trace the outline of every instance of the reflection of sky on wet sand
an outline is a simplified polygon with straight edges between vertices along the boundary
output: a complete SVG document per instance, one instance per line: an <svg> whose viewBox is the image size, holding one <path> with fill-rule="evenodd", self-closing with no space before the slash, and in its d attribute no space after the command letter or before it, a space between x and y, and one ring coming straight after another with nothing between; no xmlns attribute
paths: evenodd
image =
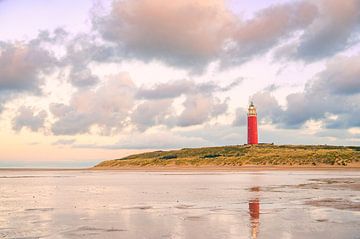
<svg viewBox="0 0 360 239"><path fill-rule="evenodd" d="M351 201L360 201L359 192L344 188L300 187L296 185L306 184L311 179L344 177L359 178L360 172L265 172L249 173L245 172L233 173L166 173L67 171L0 171L0 238L151 238L328 238L356 238L360 233L360 212L353 210L340 210L328 207L315 207L304 203L312 199L342 197Z"/></svg>

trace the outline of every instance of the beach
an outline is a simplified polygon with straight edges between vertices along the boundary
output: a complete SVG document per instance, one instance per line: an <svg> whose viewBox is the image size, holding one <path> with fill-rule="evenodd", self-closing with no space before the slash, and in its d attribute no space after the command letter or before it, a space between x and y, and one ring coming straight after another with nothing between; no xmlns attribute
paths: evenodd
<svg viewBox="0 0 360 239"><path fill-rule="evenodd" d="M319 166L301 166L297 165L295 166L283 165L271 166L255 165L233 166L188 166L184 165L178 166L132 166L110 167L92 167L87 170L102 171L102 170L109 171L122 171L149 172L164 172L168 171L172 172L175 171L210 172L237 172L268 171L360 171L360 164L358 163L351 166L331 166L327 165Z"/></svg>
<svg viewBox="0 0 360 239"><path fill-rule="evenodd" d="M249 169L241 171L195 170L140 171L96 170L0 170L0 238L223 238L356 238L360 233L360 170L307 170L301 169L291 170L287 169L277 170L255 170Z"/></svg>

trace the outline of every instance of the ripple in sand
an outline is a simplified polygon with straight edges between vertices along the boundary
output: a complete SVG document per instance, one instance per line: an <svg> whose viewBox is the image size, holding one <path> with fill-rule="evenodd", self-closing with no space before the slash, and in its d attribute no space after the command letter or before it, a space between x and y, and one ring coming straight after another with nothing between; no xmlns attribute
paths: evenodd
<svg viewBox="0 0 360 239"><path fill-rule="evenodd" d="M304 201L306 205L309 205L319 207L327 207L336 209L345 210L360 211L360 202L355 202L348 200L340 198L324 198L326 199Z"/></svg>
<svg viewBox="0 0 360 239"><path fill-rule="evenodd" d="M102 228L87 226L81 226L77 228L76 229L67 231L63 233L63 235L70 236L87 236L98 235L105 232L111 233L109 232L122 232L127 231L123 229L111 228Z"/></svg>
<svg viewBox="0 0 360 239"><path fill-rule="evenodd" d="M180 209L189 209L194 207L196 205L190 205L183 204L175 206L175 208Z"/></svg>
<svg viewBox="0 0 360 239"><path fill-rule="evenodd" d="M135 206L131 207L126 207L122 209L135 209L146 210L151 209L154 207L150 206Z"/></svg>
<svg viewBox="0 0 360 239"><path fill-rule="evenodd" d="M45 212L54 210L54 208L29 208L24 210L25 211L36 211Z"/></svg>

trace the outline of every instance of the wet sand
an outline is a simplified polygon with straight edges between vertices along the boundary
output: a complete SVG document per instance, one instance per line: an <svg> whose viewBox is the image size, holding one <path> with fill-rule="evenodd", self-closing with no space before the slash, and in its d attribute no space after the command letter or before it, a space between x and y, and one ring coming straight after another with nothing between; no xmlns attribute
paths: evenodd
<svg viewBox="0 0 360 239"><path fill-rule="evenodd" d="M360 232L360 172L356 170L298 170L236 171L228 171L220 169L224 171L209 171L195 172L190 170L163 171L159 172L123 171L64 170L58 171L36 170L0 170L0 238L155 238L314 238L359 238Z"/></svg>

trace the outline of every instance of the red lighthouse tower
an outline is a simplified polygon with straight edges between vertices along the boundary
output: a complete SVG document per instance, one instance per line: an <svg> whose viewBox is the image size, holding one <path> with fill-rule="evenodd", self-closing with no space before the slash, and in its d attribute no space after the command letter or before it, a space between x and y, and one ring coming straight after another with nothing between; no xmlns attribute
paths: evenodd
<svg viewBox="0 0 360 239"><path fill-rule="evenodd" d="M256 109L253 103L252 101L248 109L248 144L258 144L258 138L257 121L257 116Z"/></svg>

